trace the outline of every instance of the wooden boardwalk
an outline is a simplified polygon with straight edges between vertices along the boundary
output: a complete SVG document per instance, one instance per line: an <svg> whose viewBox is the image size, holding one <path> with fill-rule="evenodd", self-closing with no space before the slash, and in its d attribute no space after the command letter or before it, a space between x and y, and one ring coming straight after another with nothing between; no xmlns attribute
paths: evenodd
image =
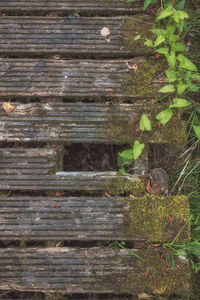
<svg viewBox="0 0 200 300"><path fill-rule="evenodd" d="M184 196L156 195L146 193L145 180L148 173L148 144L145 154L133 163L132 174L123 175L113 169L86 171L82 169L75 171L66 171L65 164L71 165L75 159L68 154L68 147L80 145L98 145L99 150L104 145L132 145L133 141L138 135L137 124L144 111L151 118L164 107L154 102L159 89L164 83L163 75L164 63L162 59L155 59L152 55L152 51L144 46L145 39L151 36L152 16L144 13L140 0L130 4L123 0L47 0L7 0L0 3L0 97L0 246L0 296L11 291L15 298L24 296L23 292L33 292L52 293L57 300L57 294L74 295L73 300L77 299L77 294L97 296L99 300L106 295L107 299L123 299L124 295L129 295L136 299L144 293L163 300L175 294L188 299L190 287L190 269L188 261L181 256L174 256L174 265L171 264L171 253L161 244L176 239L180 243L188 242L190 235L190 226L187 222L189 214L188 200ZM173 132L170 132L172 140L158 132L161 128L158 126L147 139L147 143L160 142L173 144ZM116 241L126 242L129 248L112 247L107 246ZM5 103L11 103L11 111L5 111ZM143 36L138 41L133 38L138 35ZM103 30L109 34L104 35Z"/></svg>

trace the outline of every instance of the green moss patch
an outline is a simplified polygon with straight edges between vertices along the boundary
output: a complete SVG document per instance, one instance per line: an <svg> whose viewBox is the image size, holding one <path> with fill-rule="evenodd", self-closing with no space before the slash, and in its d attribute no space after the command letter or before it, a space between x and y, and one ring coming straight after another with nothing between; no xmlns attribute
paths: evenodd
<svg viewBox="0 0 200 300"><path fill-rule="evenodd" d="M127 19L127 21L122 24L123 33L124 33L123 37L123 41L125 48L123 49L130 51L134 53L145 54L152 54L153 50L150 48L144 45L144 42L148 39L153 39L153 33L149 30L152 28L153 24L153 18L148 15L141 14L143 15L138 15L134 17ZM142 36L139 39L135 40L135 37L138 36L138 35Z"/></svg>
<svg viewBox="0 0 200 300"><path fill-rule="evenodd" d="M189 220L189 205L187 197L182 195L174 196L161 196L150 194L146 194L140 198L131 198L124 200L127 204L128 208L127 213L127 222L125 232L129 237L140 238L145 238L149 242L170 242L181 232L176 241L176 242L183 243L189 241L190 235L190 225L185 223Z"/></svg>
<svg viewBox="0 0 200 300"><path fill-rule="evenodd" d="M150 249L142 251L138 253L143 259L143 261L139 260L135 261L138 268L138 272L129 276L126 283L130 288L135 288L141 291L142 290L147 293L162 294L178 294L184 296L186 300L189 293L190 285L190 273L189 264L185 263L182 263L178 257L174 257L175 266L174 267L169 264L169 255L165 249L161 249L157 250L150 248Z"/></svg>
<svg viewBox="0 0 200 300"><path fill-rule="evenodd" d="M184 145L187 141L186 128L185 123L178 114L179 113L174 113L174 114L171 120L164 126L161 125L160 127L157 126L155 130L153 132L150 141L156 143L164 143L176 146Z"/></svg>
<svg viewBox="0 0 200 300"><path fill-rule="evenodd" d="M119 274L115 274L113 281L111 275L105 275L100 278L100 282L102 289L109 290L107 289L113 290L114 288L115 293L122 294L128 293L134 295L140 294L141 293L154 294L154 296L170 296L174 294L178 296L182 296L181 300L188 299L190 287L190 270L189 263L183 261L178 257L174 256L174 265L170 264L169 259L171 256L167 250L161 247L157 249L151 247L145 250L139 250L135 253L143 259L141 260L126 252L127 254L122 256L120 261L120 254L113 258L113 261L120 266L125 265L129 267L128 273L125 267Z"/></svg>
<svg viewBox="0 0 200 300"><path fill-rule="evenodd" d="M122 77L123 81L122 85L124 94L128 96L134 96L139 98L145 97L156 98L158 95L158 91L161 87L161 83L155 84L156 81L164 71L167 67L166 65L166 61L163 59L156 60L153 58L146 60L137 60L135 67L137 69L130 69L130 76L129 74Z"/></svg>
<svg viewBox="0 0 200 300"><path fill-rule="evenodd" d="M138 178L133 177L133 181L130 175L130 177L126 176L123 176L119 174L119 176L117 176L109 181L107 184L107 191L113 196L126 195L133 194L137 196L143 196L145 193L145 185L143 181Z"/></svg>

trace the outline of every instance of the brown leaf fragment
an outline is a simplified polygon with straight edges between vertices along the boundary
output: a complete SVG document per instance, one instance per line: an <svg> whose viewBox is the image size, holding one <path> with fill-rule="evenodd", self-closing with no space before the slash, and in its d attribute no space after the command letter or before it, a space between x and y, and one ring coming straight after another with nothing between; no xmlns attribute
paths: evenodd
<svg viewBox="0 0 200 300"><path fill-rule="evenodd" d="M128 62L126 64L129 69L137 70L138 68L137 64L130 65Z"/></svg>
<svg viewBox="0 0 200 300"><path fill-rule="evenodd" d="M4 110L5 110L8 115L14 110L15 106L11 105L10 102L3 102L2 106Z"/></svg>
<svg viewBox="0 0 200 300"><path fill-rule="evenodd" d="M105 40L108 44L109 42L110 44L111 40L110 38L106 38Z"/></svg>

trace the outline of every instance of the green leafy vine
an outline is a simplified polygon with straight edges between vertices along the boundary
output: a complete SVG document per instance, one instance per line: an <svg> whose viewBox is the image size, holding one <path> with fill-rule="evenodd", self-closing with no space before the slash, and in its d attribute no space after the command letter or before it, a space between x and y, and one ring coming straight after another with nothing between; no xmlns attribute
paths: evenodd
<svg viewBox="0 0 200 300"><path fill-rule="evenodd" d="M178 2L175 0L144 0L144 10L151 4L160 3L160 7L157 13L156 21L157 27L152 29L151 30L155 36L154 40L146 39L145 45L152 48L158 55L164 55L168 64L168 68L164 71L166 76L165 80L167 84L165 86L158 90L158 92L164 94L169 101L169 106L155 116L156 120L163 126L169 122L174 113L174 109L181 109L189 106L193 103L187 99L190 92L198 92L199 88L197 83L200 82L200 75L196 66L192 61L185 56L186 48L182 39L182 35L185 25L185 21L189 16L187 12L183 10L185 5L185 0ZM135 159L136 159L141 155L145 145L139 141L135 139L132 149L127 149L118 154L118 167L120 168L120 172L125 172L127 166L131 165ZM152 127L151 122L147 115L144 112L139 121L139 127L141 131L151 131ZM200 126L193 125L193 129L195 134L198 139L200 139ZM138 0L128 0L128 2L133 2ZM137 35L136 38L139 39L141 35Z"/></svg>

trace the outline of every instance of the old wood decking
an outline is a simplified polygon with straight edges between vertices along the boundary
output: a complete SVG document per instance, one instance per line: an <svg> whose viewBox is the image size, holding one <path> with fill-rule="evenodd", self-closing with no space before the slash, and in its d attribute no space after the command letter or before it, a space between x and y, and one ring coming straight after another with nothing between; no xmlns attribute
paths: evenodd
<svg viewBox="0 0 200 300"><path fill-rule="evenodd" d="M120 174L115 171L87 171L65 172L64 159L69 144L85 143L92 144L132 144L136 134L138 121L144 111L150 116L162 108L154 102L159 87L163 85L163 60L153 58L152 51L144 46L144 39L151 36L152 16L144 13L140 0L130 4L123 0L75 0L50 0L46 1L38 0L1 0L0 5L0 106L0 240L4 247L0 248L0 290L18 292L28 291L49 293L82 294L101 294L117 295L121 297L125 294L135 296L142 293L157 296L179 295L187 299L190 287L190 271L188 262L181 256L176 255L174 265L169 264L170 254L161 244L176 239L181 243L189 240L189 226L186 222L189 214L188 200L182 196L161 196L146 194L144 180L148 170L148 153L133 163L134 174ZM173 131L170 138L160 135L158 125L147 140L149 142L173 143ZM132 249L121 249L106 246L115 241L126 241L132 244ZM13 110L6 113L3 102L12 102ZM105 26L111 33L106 37L101 35L101 31ZM133 39L140 33L142 37L139 41ZM73 247L65 244L75 242ZM16 247L17 242L24 246Z"/></svg>

